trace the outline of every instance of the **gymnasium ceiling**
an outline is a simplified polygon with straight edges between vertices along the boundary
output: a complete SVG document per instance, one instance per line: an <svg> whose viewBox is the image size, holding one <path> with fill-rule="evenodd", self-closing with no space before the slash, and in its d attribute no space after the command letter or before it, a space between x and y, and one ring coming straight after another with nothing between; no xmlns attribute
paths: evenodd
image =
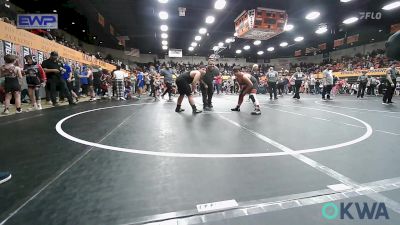
<svg viewBox="0 0 400 225"><path fill-rule="evenodd" d="M355 34L360 34L360 41L355 45L384 40L389 36L390 25L400 22L400 7L390 11L381 10L383 6L394 1L392 0L354 0L345 3L340 0L226 0L226 5L224 9L218 10L214 8L215 0L170 0L166 3L161 3L157 0L75 0L35 0L31 1L19 0L10 1L30 12L51 12L56 9L60 19L60 28L64 29L86 42L113 48L122 48L114 36L127 36L126 49L135 48L140 49L140 53L150 53L164 55L168 52L162 49L160 25L164 24L168 26L167 39L169 48L183 49L183 55L197 55L206 56L213 53L212 48L220 42L224 42L228 38L232 38L235 31L233 21L243 10L261 7L285 10L289 14L288 24L294 25L294 29L283 33L269 40L263 42L258 46L253 45L253 40L249 40L236 38L235 43L225 44L227 48L221 52L221 56L230 57L263 58L267 59L293 55L295 50L316 47L321 43L328 43L328 51L333 49L333 40ZM343 20L351 16L359 17L361 12L382 13L381 20L366 19L358 21L354 24L344 25ZM187 50L202 27L207 28L207 34L201 35L202 39L194 51ZM320 23L326 23L329 31L318 36L315 31ZM304 18L311 11L318 11L321 15L316 19L311 21ZM160 11L166 11L169 15L168 20L161 20L158 15ZM212 24L205 24L205 18L210 15L214 16L216 21ZM100 26L98 22L98 12L104 17L105 26ZM186 8L185 16L179 16L178 7ZM298 36L303 36L304 40L297 43L293 39ZM115 28L115 35L111 35L109 29L110 24ZM283 48L278 45L284 41L289 43L288 47ZM251 45L250 50L244 51L242 46ZM267 47L275 47L274 52L268 52ZM241 54L235 54L237 49L243 49ZM257 51L264 51L264 55L257 55ZM75 25L70 24L74 21Z"/></svg>

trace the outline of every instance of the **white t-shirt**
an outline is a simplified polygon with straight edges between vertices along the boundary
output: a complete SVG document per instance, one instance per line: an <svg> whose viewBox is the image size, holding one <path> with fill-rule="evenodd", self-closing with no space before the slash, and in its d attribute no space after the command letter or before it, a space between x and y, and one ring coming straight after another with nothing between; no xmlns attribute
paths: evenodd
<svg viewBox="0 0 400 225"><path fill-rule="evenodd" d="M113 74L115 75L115 79L122 80L129 75L127 75L127 74L122 71L118 70L116 71L114 71Z"/></svg>
<svg viewBox="0 0 400 225"><path fill-rule="evenodd" d="M324 70L323 72L323 76L325 80L325 85L333 85L333 75L331 70Z"/></svg>

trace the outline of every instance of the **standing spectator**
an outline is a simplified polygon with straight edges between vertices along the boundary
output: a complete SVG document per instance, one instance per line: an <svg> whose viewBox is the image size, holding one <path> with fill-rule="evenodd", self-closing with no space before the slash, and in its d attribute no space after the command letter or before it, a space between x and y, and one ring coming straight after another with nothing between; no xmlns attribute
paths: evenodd
<svg viewBox="0 0 400 225"><path fill-rule="evenodd" d="M169 99L168 101L172 101L172 90L173 78L171 70L166 66L160 71L161 76L165 77L164 78L164 83L166 87L166 89L162 95L161 96L164 100L164 96L168 93Z"/></svg>
<svg viewBox="0 0 400 225"><path fill-rule="evenodd" d="M321 83L320 80L316 80L315 83L315 94L320 94L320 87Z"/></svg>
<svg viewBox="0 0 400 225"><path fill-rule="evenodd" d="M315 90L316 80L313 74L311 74L310 77L310 90L311 94L315 94Z"/></svg>
<svg viewBox="0 0 400 225"><path fill-rule="evenodd" d="M62 78L61 74L65 72L65 70L62 63L58 59L58 53L53 51L50 55L50 58L42 62L42 67L46 74L48 82L50 86L50 96L53 106L59 106L58 102L57 101L57 87L59 87L59 92L60 90L61 95L67 97L70 105L74 105L75 104L70 93L69 93L66 82Z"/></svg>
<svg viewBox="0 0 400 225"><path fill-rule="evenodd" d="M387 70L386 83L386 87L387 89L385 94L384 95L383 100L383 104L392 104L392 98L394 94L396 87L396 82L397 76L399 73L396 69L396 65L394 62L390 65L392 66Z"/></svg>
<svg viewBox="0 0 400 225"><path fill-rule="evenodd" d="M50 86L50 96L53 106L59 106L58 102L57 101L57 87L59 87L60 91L60 92L63 96L67 97L70 105L75 105L71 95L68 90L67 85L64 79L62 79L61 75L65 70L62 63L58 60L58 53L53 51L50 55L50 58L42 62L42 67L46 74L47 79Z"/></svg>
<svg viewBox="0 0 400 225"><path fill-rule="evenodd" d="M323 87L322 96L322 100L326 100L325 96L326 97L327 95L327 100L331 100L330 96L333 85L334 84L332 70L331 71L332 67L329 63L326 68L323 72Z"/></svg>
<svg viewBox="0 0 400 225"><path fill-rule="evenodd" d="M143 72L139 69L138 70L137 76L137 80L136 84L137 82L138 92L138 96L139 100L141 98L141 94L142 94L145 83L144 76Z"/></svg>
<svg viewBox="0 0 400 225"><path fill-rule="evenodd" d="M42 108L41 104L41 100L39 91L41 86L46 83L46 77L45 73L40 65L33 61L33 59L32 55L28 55L24 57L26 62L25 66L24 67L24 72L28 86L28 89L32 107L36 110L41 110Z"/></svg>
<svg viewBox="0 0 400 225"><path fill-rule="evenodd" d="M376 96L375 90L377 86L378 81L375 77L371 77L370 82L370 93L368 94Z"/></svg>
<svg viewBox="0 0 400 225"><path fill-rule="evenodd" d="M294 89L295 95L292 97L299 100L300 99L300 95L299 94L301 86L303 81L304 75L301 71L301 68L297 66L296 71L293 75L291 79L294 80Z"/></svg>
<svg viewBox="0 0 400 225"><path fill-rule="evenodd" d="M359 86L358 91L357 98L364 98L365 91L366 87L368 81L367 72L368 71L364 70L362 71L362 75L358 77L357 81L359 82Z"/></svg>
<svg viewBox="0 0 400 225"><path fill-rule="evenodd" d="M100 96L102 90L101 89L101 80L102 72L101 68L97 68L93 70L93 83L94 93L95 95Z"/></svg>
<svg viewBox="0 0 400 225"><path fill-rule="evenodd" d="M75 91L74 90L74 80L75 78L73 74L73 67L67 62L65 62L64 65L65 71L63 74L63 78L67 84L67 87L69 92L72 96L72 97L76 99L76 102L80 101L79 100L77 95ZM64 98L64 96L61 97Z"/></svg>
<svg viewBox="0 0 400 225"><path fill-rule="evenodd" d="M5 77L4 87L6 95L5 98L5 107L3 113L4 114L9 114L9 110L10 102L13 95L15 100L16 113L20 113L22 112L21 105L21 98L20 94L21 88L19 83L19 79L22 79L22 70L21 68L14 65L16 63L17 57L18 56L8 54L4 56L5 65L0 66L0 77Z"/></svg>
<svg viewBox="0 0 400 225"><path fill-rule="evenodd" d="M116 96L118 100L126 100L124 97L124 79L128 76L121 70L121 66L117 66L116 70L112 73L112 79L115 80L116 86L116 92L117 96Z"/></svg>
<svg viewBox="0 0 400 225"><path fill-rule="evenodd" d="M217 93L218 96L220 92L222 92L221 88L222 86L222 77L219 73L215 78L215 82Z"/></svg>
<svg viewBox="0 0 400 225"><path fill-rule="evenodd" d="M274 100L277 100L277 86L278 72L273 69L273 67L270 67L268 72L267 73L268 83L270 98L271 101L273 96L274 94Z"/></svg>
<svg viewBox="0 0 400 225"><path fill-rule="evenodd" d="M80 77L80 82L82 90L82 94L85 98L88 94L89 88L89 76L88 72L89 70L87 66L83 66L81 73L79 77Z"/></svg>

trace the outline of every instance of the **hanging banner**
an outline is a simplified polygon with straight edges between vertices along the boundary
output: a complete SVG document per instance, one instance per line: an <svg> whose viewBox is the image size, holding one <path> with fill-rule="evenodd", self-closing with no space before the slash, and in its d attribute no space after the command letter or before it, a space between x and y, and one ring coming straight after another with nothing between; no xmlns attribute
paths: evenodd
<svg viewBox="0 0 400 225"><path fill-rule="evenodd" d="M4 54L5 56L4 47L4 42L0 40L0 65L4 65Z"/></svg>
<svg viewBox="0 0 400 225"><path fill-rule="evenodd" d="M352 44L350 43L358 42L359 38L359 34L355 34L357 35L354 35L347 37L347 44Z"/></svg>
<svg viewBox="0 0 400 225"><path fill-rule="evenodd" d="M319 50L326 50L327 48L327 43L323 43L318 45Z"/></svg>
<svg viewBox="0 0 400 225"><path fill-rule="evenodd" d="M140 57L140 50L138 49L131 48L131 50L129 51L125 51L125 55L131 56L134 57Z"/></svg>
<svg viewBox="0 0 400 225"><path fill-rule="evenodd" d="M115 33L114 29L112 25L110 25L109 29L110 27L110 35L111 33L114 37Z"/></svg>
<svg viewBox="0 0 400 225"><path fill-rule="evenodd" d="M400 31L400 23L395 24L391 25L391 27L390 32L392 33L396 33L394 32Z"/></svg>
<svg viewBox="0 0 400 225"><path fill-rule="evenodd" d="M98 14L98 20L99 24L103 26L104 28L105 24L105 20L103 16L99 13Z"/></svg>
<svg viewBox="0 0 400 225"><path fill-rule="evenodd" d="M302 50L299 50L295 51L295 56L297 57L302 55Z"/></svg>
<svg viewBox="0 0 400 225"><path fill-rule="evenodd" d="M335 40L334 41L334 46L335 48L340 46L344 45L345 41L345 39L343 38Z"/></svg>
<svg viewBox="0 0 400 225"><path fill-rule="evenodd" d="M182 49L169 49L169 57L174 58L182 58L183 54L182 53Z"/></svg>

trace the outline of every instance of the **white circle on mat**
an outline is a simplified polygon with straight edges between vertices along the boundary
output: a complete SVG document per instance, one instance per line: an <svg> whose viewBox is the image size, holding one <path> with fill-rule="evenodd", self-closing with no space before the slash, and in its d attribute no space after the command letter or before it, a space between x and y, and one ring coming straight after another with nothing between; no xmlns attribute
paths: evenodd
<svg viewBox="0 0 400 225"><path fill-rule="evenodd" d="M84 114L97 111L115 108L143 105L144 104L130 104L126 105L123 105L99 108L85 111L74 114L66 117L60 120L56 125L56 131L62 136L67 139L77 143L98 148L114 151L145 155L167 157L190 158L253 158L262 157L281 156L299 154L317 152L332 150L355 144L365 140L371 136L373 131L371 126L367 123L357 118L344 114L321 109L313 108L308 109L323 111L329 113L335 114L355 120L359 122L365 126L366 132L361 136L353 140L333 145L315 148L299 150L295 150L293 153L287 152L254 153L232 154L208 154L186 153L161 152L135 149L112 146L102 144L88 141L80 139L69 134L65 132L62 128L62 124L68 120L74 117Z"/></svg>

